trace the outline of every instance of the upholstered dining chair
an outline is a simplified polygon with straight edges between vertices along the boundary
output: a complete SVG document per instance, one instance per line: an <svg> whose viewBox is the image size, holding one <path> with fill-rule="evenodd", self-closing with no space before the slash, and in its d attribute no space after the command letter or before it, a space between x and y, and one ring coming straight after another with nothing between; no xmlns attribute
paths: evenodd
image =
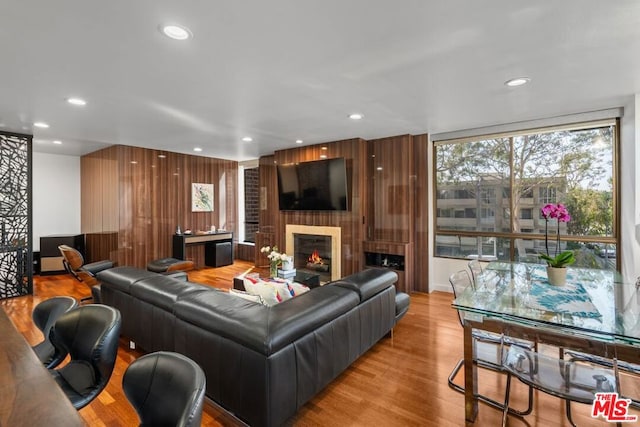
<svg viewBox="0 0 640 427"><path fill-rule="evenodd" d="M198 364L186 356L172 352L161 351L142 356L130 364L124 374L122 382L125 395L136 411L140 419L140 425L146 426L161 425L185 427L200 426L206 385L205 374Z"/></svg>
<svg viewBox="0 0 640 427"><path fill-rule="evenodd" d="M475 348L475 356L474 361L480 367L493 371L501 373L504 371L502 364L502 355L504 340L502 335L480 330L472 329L473 344ZM468 287L474 286L467 270L463 270L452 274L449 279L454 295L455 299ZM453 382L464 364L464 360L462 357L455 366L448 378L448 383L451 388L464 394L465 388ZM529 387L528 398L528 407L523 411L519 411L509 407L507 411L521 417L531 413L533 406L533 388ZM479 393L477 397L480 401L500 410L505 410L504 404ZM511 339L508 343L510 345L521 346L526 349L534 349L538 346L531 342L522 340ZM464 321L463 314L458 310L458 316L461 326L464 326ZM493 276L493 280L499 280L498 276Z"/></svg>
<svg viewBox="0 0 640 427"><path fill-rule="evenodd" d="M61 245L58 247L63 257L63 264L65 268L74 278L88 286L91 291L91 297L82 298L81 302L93 299L95 303L100 303L100 291L99 284L95 276L99 272L113 267L114 263L109 260L105 260L84 264L84 259L81 253L76 249L67 245Z"/></svg>
<svg viewBox="0 0 640 427"><path fill-rule="evenodd" d="M32 347L34 351L42 363L48 368L52 368L58 365L64 357L54 358L55 349L49 338L49 333L55 322L62 314L77 307L78 303L74 298L66 296L58 296L40 302L34 309L32 313L32 318L35 325L42 332L44 340Z"/></svg>
<svg viewBox="0 0 640 427"><path fill-rule="evenodd" d="M51 329L50 338L57 354L70 356L70 361L60 368L50 370L52 376L76 409L81 409L97 397L107 384L111 376L116 360L121 322L121 316L118 310L109 306L97 304L89 304L77 308L60 316Z"/></svg>

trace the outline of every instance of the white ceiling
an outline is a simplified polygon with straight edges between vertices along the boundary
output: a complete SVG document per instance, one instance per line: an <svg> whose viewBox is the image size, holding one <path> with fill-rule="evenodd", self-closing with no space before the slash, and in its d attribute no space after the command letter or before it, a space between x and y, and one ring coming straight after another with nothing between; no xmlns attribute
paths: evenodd
<svg viewBox="0 0 640 427"><path fill-rule="evenodd" d="M436 133L622 106L640 89L640 2L634 0L463 1L459 0L322 0L217 1L113 0L96 2L83 0L3 0L0 9L0 129L35 134L34 151L79 155L116 143L194 154L193 147L203 147L202 155L243 161L296 145L296 138L310 144L355 137L367 139L409 133ZM194 33L193 39L182 43L163 37L157 25L169 22L185 25ZM528 75L532 83L516 89L503 86L506 79ZM86 107L73 107L64 100L76 95L89 101ZM359 122L346 118L352 112L362 112L366 117ZM32 128L34 120L50 123L50 129ZM246 135L254 138L249 144L240 140ZM64 144L52 145L54 138Z"/></svg>

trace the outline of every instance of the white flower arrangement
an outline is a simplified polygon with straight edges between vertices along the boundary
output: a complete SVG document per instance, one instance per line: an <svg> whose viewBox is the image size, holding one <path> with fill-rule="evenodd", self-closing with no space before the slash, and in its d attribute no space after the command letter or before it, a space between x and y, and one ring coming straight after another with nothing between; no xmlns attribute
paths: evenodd
<svg viewBox="0 0 640 427"><path fill-rule="evenodd" d="M284 253L280 253L277 246L269 247L271 246L265 246L260 249L260 253L265 253L270 262L271 269L275 269L283 263L288 263L292 261L292 257Z"/></svg>

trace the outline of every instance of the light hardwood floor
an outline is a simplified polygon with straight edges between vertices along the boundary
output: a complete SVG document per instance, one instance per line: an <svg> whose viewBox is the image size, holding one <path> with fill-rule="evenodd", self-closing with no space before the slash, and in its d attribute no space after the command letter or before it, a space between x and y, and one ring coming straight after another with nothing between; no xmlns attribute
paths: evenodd
<svg viewBox="0 0 640 427"><path fill-rule="evenodd" d="M447 377L462 353L462 329L458 322L456 313L450 306L452 294L435 292L431 294L412 294L410 311L395 328L393 338L384 338L302 408L287 424L300 426L464 426L464 397L447 386ZM113 376L104 392L80 413L89 426L137 426L136 414L125 398L121 388L122 376L126 367L143 353L128 348L128 342L122 339ZM37 303L54 295L69 295L78 298L90 295L88 288L67 275L35 277L34 295L0 301L0 305L9 315L16 326L31 344L38 342L42 337L31 321L30 313ZM510 416L509 425L552 426L568 426L560 400L541 393L536 393L534 411L525 421ZM229 288L233 277L251 268L249 263L236 261L233 266L214 269L201 269L189 273L190 280L220 288ZM210 402L206 402L202 426L235 426L243 425ZM500 400L505 379L494 373L480 371L480 391ZM575 421L581 426L595 426L610 425L604 421L591 419L589 406L575 404L573 408ZM481 404L476 426L500 426L500 412ZM512 403L521 409L525 405L526 388L514 381ZM463 381L460 374L457 382Z"/></svg>

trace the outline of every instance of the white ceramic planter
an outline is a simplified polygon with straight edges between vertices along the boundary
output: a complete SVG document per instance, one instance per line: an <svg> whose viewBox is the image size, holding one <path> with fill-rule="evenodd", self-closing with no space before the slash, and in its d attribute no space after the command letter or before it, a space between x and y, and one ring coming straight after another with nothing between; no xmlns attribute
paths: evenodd
<svg viewBox="0 0 640 427"><path fill-rule="evenodd" d="M547 270L548 280L551 285L562 286L566 284L566 280L567 268L559 268L547 266Z"/></svg>

